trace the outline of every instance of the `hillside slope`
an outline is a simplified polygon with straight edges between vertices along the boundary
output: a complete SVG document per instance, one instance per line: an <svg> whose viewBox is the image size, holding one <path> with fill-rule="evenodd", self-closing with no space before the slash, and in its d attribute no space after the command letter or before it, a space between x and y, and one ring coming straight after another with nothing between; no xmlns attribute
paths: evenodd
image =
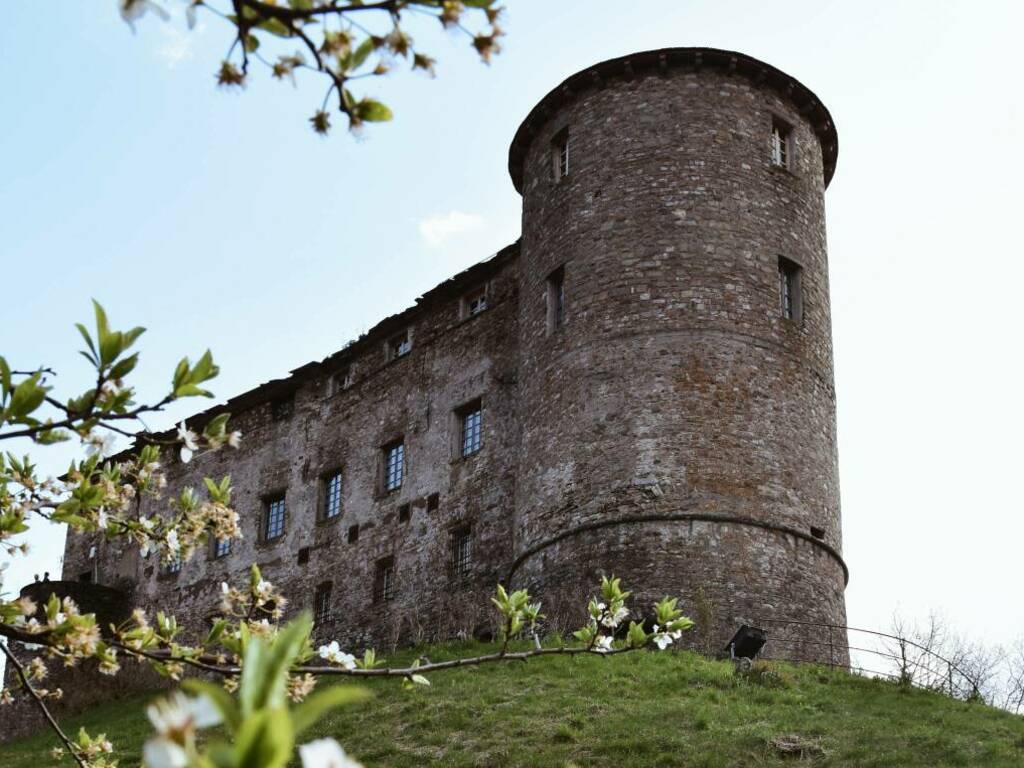
<svg viewBox="0 0 1024 768"><path fill-rule="evenodd" d="M638 653L612 659L559 657L434 674L431 687L406 690L395 680L369 681L376 698L368 705L337 712L321 723L314 736L333 735L368 766L412 767L432 764L464 767L507 766L555 767L670 766L787 766L797 759L814 766L1024 766L1024 719L980 704L969 704L926 692L813 667L770 666L768 673L739 679L728 662L714 662L689 653ZM141 746L149 731L143 712L144 698L101 707L65 723L70 731L83 724L92 732L105 730L118 748L122 768L138 765ZM52 737L46 732L0 748L0 764L8 768L36 768L47 763ZM474 654L480 647L464 645L424 648L431 660Z"/></svg>

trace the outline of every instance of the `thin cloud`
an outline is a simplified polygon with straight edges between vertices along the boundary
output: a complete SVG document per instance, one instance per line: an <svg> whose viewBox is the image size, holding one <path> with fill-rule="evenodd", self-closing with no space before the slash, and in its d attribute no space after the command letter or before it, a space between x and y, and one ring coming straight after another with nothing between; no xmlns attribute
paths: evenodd
<svg viewBox="0 0 1024 768"><path fill-rule="evenodd" d="M418 228L420 235L427 244L432 247L439 247L447 243L452 237L481 228L484 222L483 218L474 214L468 214L457 210L453 210L447 213L431 215L419 221Z"/></svg>

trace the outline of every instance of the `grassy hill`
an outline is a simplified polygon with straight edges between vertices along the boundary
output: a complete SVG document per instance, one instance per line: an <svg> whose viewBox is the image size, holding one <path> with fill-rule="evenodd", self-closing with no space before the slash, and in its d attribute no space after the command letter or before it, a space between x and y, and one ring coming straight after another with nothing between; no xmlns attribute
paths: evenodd
<svg viewBox="0 0 1024 768"><path fill-rule="evenodd" d="M406 691L397 680L375 680L366 685L376 696L370 704L337 712L322 722L314 736L333 735L369 767L438 765L468 767L517 766L570 768L627 766L777 766L798 763L817 766L928 766L1024 766L1024 719L983 705L958 702L936 694L818 668L772 665L749 678L736 677L729 662L714 662L691 653L637 653L613 659L559 657L434 674L431 687ZM122 768L139 765L141 745L149 733L141 697L111 704L64 722L70 731L84 724L92 733L105 730L118 748ZM36 768L47 763L52 737L47 732L0 748L0 764L8 768ZM478 645L445 645L424 649L432 661L476 653Z"/></svg>

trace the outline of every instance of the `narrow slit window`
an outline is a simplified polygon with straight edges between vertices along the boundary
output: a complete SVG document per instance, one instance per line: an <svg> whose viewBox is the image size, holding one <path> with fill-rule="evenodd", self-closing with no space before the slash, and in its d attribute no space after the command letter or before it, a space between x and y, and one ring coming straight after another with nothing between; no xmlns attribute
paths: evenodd
<svg viewBox="0 0 1024 768"><path fill-rule="evenodd" d="M333 519L341 515L342 507L343 476L341 470L337 470L330 473L323 478L323 504L321 516L323 520L328 520Z"/></svg>
<svg viewBox="0 0 1024 768"><path fill-rule="evenodd" d="M548 333L554 332L565 324L565 274L564 267L560 267L551 273L547 279L547 317Z"/></svg>
<svg viewBox="0 0 1024 768"><path fill-rule="evenodd" d="M379 603L389 601L393 599L395 595L395 566L393 557L389 557L377 562L374 585L374 601Z"/></svg>
<svg viewBox="0 0 1024 768"><path fill-rule="evenodd" d="M780 309L783 318L797 322L802 322L802 268L794 262L784 257L779 257L778 268L779 281Z"/></svg>
<svg viewBox="0 0 1024 768"><path fill-rule="evenodd" d="M460 454L465 458L478 452L481 448L482 408L480 401L476 401L462 410L460 417L461 427Z"/></svg>
<svg viewBox="0 0 1024 768"><path fill-rule="evenodd" d="M285 524L285 497L283 494L268 499L265 504L265 520L263 534L264 541L268 541L276 539L283 535Z"/></svg>
<svg viewBox="0 0 1024 768"><path fill-rule="evenodd" d="M470 527L466 526L455 530L452 534L452 568L454 576L459 577L468 575L471 571L472 557L472 533Z"/></svg>
<svg viewBox="0 0 1024 768"><path fill-rule="evenodd" d="M564 128L555 135L552 142L552 157L553 175L556 182L561 180L568 176L570 171L570 145L568 128Z"/></svg>
<svg viewBox="0 0 1024 768"><path fill-rule="evenodd" d="M389 492L399 489L403 483L405 471L405 447L403 441L398 441L384 447L384 491Z"/></svg>
<svg viewBox="0 0 1024 768"><path fill-rule="evenodd" d="M791 169L792 153L792 128L781 120L773 119L771 133L771 161L773 166L787 169Z"/></svg>
<svg viewBox="0 0 1024 768"><path fill-rule="evenodd" d="M358 541L359 533L359 526L360 525L356 524L349 527L348 531L347 538L348 543L355 543Z"/></svg>
<svg viewBox="0 0 1024 768"><path fill-rule="evenodd" d="M331 620L331 598L332 586L331 582L325 582L317 586L314 595L314 626L321 626Z"/></svg>

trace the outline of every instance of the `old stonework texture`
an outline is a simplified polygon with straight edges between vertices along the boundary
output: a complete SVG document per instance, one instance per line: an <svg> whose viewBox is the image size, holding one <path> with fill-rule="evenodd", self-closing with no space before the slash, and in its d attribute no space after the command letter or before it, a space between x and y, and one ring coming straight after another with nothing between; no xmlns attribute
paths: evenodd
<svg viewBox="0 0 1024 768"><path fill-rule="evenodd" d="M288 613L316 611L318 639L334 638L349 650L490 633L493 620L487 599L497 583L528 588L543 603L549 629L578 627L602 573L622 577L636 618L664 595L681 595L683 609L699 622L689 642L717 652L744 622L768 630L767 654L846 664L845 633L786 621L844 625L846 569L841 549L824 191L836 167L837 137L829 113L811 91L778 69L739 53L703 48L671 48L605 61L574 75L546 95L522 123L511 145L508 170L523 199L522 240L427 292L412 309L384 320L354 344L189 420L194 429L226 409L245 437L239 451L222 450L170 467L168 493L230 473L245 536L222 553L212 544L173 573L136 550L91 536L68 535L62 578L114 587L133 605L169 609L194 633L204 630L219 601L221 581L240 582L252 561L290 598ZM164 512L165 502L142 510L149 515Z"/></svg>

